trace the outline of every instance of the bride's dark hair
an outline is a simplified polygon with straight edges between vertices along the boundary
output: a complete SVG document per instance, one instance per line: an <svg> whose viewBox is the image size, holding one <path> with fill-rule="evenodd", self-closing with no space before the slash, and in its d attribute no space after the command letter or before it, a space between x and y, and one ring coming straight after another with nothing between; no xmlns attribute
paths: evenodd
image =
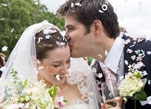
<svg viewBox="0 0 151 109"><path fill-rule="evenodd" d="M42 60L45 58L47 58L47 52L51 50L53 50L58 47L63 46L67 46L67 40L61 35L60 31L59 31L55 28L50 28L49 27L50 31L54 31L56 32L50 32L46 33L48 34L44 33L44 30L36 34L35 37L36 52L37 58L38 59L41 61Z"/></svg>

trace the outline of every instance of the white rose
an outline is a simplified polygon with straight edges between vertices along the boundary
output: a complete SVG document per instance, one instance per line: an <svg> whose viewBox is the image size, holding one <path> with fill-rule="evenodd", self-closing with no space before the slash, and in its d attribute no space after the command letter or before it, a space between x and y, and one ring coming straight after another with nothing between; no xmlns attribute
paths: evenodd
<svg viewBox="0 0 151 109"><path fill-rule="evenodd" d="M129 76L128 74L124 80L123 79L119 87L119 90L120 96L125 97L127 96L132 97L136 92L140 92L143 86L144 85L142 80L139 78L138 78L131 74L129 74Z"/></svg>

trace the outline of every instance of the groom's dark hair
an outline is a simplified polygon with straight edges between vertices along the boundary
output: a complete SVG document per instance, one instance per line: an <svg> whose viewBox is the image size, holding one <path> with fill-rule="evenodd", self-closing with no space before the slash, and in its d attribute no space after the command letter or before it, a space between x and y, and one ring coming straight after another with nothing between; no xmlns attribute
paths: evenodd
<svg viewBox="0 0 151 109"><path fill-rule="evenodd" d="M89 31L90 33L90 28L93 23L94 20L99 20L101 21L103 26L105 29L105 31L110 38L115 38L119 35L120 31L118 21L117 15L116 15L112 6L108 1L104 0L69 0L61 6L60 7L57 12L59 15L64 16L74 16L78 22L82 24L86 27L88 33Z"/></svg>

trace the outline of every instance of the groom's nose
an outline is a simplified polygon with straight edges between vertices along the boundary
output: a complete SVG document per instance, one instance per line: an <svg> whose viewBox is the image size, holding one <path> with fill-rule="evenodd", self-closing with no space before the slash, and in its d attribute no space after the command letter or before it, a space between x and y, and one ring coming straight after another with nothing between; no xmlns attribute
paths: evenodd
<svg viewBox="0 0 151 109"><path fill-rule="evenodd" d="M65 36L68 42L69 42L71 37L70 36L70 35L66 33Z"/></svg>

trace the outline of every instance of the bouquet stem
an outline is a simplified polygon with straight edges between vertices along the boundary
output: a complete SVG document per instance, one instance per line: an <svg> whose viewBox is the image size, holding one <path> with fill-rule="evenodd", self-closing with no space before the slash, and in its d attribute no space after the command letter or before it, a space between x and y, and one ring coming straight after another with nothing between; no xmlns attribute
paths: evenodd
<svg viewBox="0 0 151 109"><path fill-rule="evenodd" d="M136 109L136 100L134 100L134 105L135 109Z"/></svg>

